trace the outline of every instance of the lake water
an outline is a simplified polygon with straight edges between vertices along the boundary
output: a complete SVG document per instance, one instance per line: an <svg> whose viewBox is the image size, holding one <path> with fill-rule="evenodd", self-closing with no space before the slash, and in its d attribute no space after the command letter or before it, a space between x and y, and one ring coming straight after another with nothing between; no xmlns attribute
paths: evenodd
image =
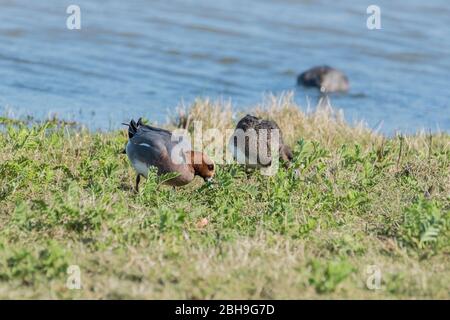
<svg viewBox="0 0 450 320"><path fill-rule="evenodd" d="M19 117L30 115L40 118L55 114L62 118L80 121L92 128L108 129L120 127L120 122L141 116L163 123L182 100L187 104L200 95L232 101L235 108L242 110L262 101L264 94L295 90L295 98L301 106L314 105L318 95L315 90L296 87L297 73L316 65L327 64L343 70L351 80L351 91L346 95L331 96L332 106L343 109L348 121L365 120L371 128L381 125L381 131L390 135L397 130L414 132L420 129L450 132L450 7L447 0L410 1L375 0L365 1L226 0L222 1L191 0L160 1L24 0L0 0L0 114ZM68 30L66 26L66 9L72 3L81 7L81 30ZM371 3L381 7L381 30L368 30L366 9Z"/></svg>

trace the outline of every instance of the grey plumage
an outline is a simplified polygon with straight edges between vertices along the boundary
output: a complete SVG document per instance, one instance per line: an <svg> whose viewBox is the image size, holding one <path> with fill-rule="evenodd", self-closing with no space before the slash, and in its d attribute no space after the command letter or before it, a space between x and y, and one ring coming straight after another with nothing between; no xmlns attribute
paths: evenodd
<svg viewBox="0 0 450 320"><path fill-rule="evenodd" d="M172 133L166 130L146 125L139 119L137 123L133 120L130 122L128 131L129 139L126 148L126 153L132 165L138 174L147 177L148 173L148 169L152 166L157 167L159 175L176 172L178 176L170 180L167 184L176 186L185 184L194 179L194 170L188 166L185 152L191 151L191 145L186 139L174 139ZM173 150L176 146L179 151Z"/></svg>

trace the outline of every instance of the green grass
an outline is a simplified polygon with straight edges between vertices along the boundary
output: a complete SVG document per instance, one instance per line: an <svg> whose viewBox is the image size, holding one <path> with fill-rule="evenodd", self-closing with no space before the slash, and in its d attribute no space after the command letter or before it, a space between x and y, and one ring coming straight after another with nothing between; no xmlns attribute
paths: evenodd
<svg viewBox="0 0 450 320"><path fill-rule="evenodd" d="M127 139L124 131L94 133L52 121L26 124L1 118L4 128L0 135L0 298L148 298L152 299L173 298L201 299L206 298L280 298L357 298L380 299L450 298L450 138L448 134L420 135L385 138L359 126L349 126L333 111L325 108L309 114L302 113L288 97L267 101L253 112L276 119L295 152L295 168L300 168L300 178L296 178L293 170L280 170L274 177L266 177L255 171L248 175L242 167L236 164L217 166L216 184L208 188L198 177L192 184L177 190L164 186L154 173L143 183L139 195L131 191L135 176L125 156L119 154ZM233 128L230 106L198 100L191 108L167 125L191 128L192 121L203 120L203 127ZM70 291L66 286L69 265L80 266L82 289ZM368 266L375 265L382 272L380 291L366 288Z"/></svg>

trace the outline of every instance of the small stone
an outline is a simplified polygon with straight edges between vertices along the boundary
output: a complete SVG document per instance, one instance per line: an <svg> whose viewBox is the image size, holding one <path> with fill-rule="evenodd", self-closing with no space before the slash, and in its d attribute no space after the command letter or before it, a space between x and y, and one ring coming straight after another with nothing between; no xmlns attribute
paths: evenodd
<svg viewBox="0 0 450 320"><path fill-rule="evenodd" d="M198 229L199 227L200 229L205 227L207 226L209 222L207 218L203 218L199 220L196 225Z"/></svg>

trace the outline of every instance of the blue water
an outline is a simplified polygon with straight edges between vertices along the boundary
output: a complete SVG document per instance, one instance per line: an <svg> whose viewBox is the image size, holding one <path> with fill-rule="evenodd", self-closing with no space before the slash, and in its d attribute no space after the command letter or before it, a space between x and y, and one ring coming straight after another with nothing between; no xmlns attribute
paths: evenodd
<svg viewBox="0 0 450 320"><path fill-rule="evenodd" d="M349 121L364 120L371 127L381 126L381 131L391 135L394 131L414 132L421 129L450 132L450 7L447 0L367 1L224 0L160 1L17 0L0 0L0 114L21 117L27 115L43 118L56 114L61 118L79 121L91 128L111 129L119 127L121 122L140 115L162 123L182 101L188 105L197 95L232 101L235 108L243 110L262 101L264 94L294 91L296 100L305 108L309 100L313 106L318 96L315 90L296 87L297 74L315 65L326 64L342 69L350 79L352 90L346 95L332 95L331 102L336 108L341 108ZM366 26L366 7L375 3L381 7L382 30L368 30ZM81 30L67 30L66 25L66 7L74 2L81 7Z"/></svg>

